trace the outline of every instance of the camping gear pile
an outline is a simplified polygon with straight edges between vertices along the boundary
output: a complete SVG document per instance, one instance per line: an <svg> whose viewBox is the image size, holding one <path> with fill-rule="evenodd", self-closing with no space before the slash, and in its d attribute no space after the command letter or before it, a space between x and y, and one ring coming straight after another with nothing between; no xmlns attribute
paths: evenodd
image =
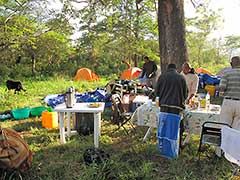
<svg viewBox="0 0 240 180"><path fill-rule="evenodd" d="M205 68L197 68L196 67L195 72L198 73L199 81L199 90L203 89L207 91L212 96L218 96L218 87L220 83L220 81L222 77L223 72L225 72L229 70L229 68L221 70L217 75L215 75L207 69Z"/></svg>
<svg viewBox="0 0 240 180"><path fill-rule="evenodd" d="M140 94L149 95L153 94L153 89L149 87L142 87L140 83L136 81L130 80L117 80L110 82L104 87L106 88L97 88L93 91L82 93L75 92L75 98L77 103L84 102L105 102L107 107L111 106L111 94L118 94L122 97L126 94ZM48 95L44 98L44 102L48 104L50 107L54 108L59 104L61 104L65 102L66 98L66 94L57 94L53 95Z"/></svg>
<svg viewBox="0 0 240 180"><path fill-rule="evenodd" d="M114 80L116 81L109 82L106 86L106 91L111 94L118 94L122 97L126 94L143 94L148 96L152 94L153 94L154 90L151 88L146 86L142 87L141 83L137 81L131 80Z"/></svg>
<svg viewBox="0 0 240 180"><path fill-rule="evenodd" d="M213 86L219 85L221 78L221 76L216 76L203 73L199 73L198 75L199 79L199 84L201 88L205 88L206 85L215 85Z"/></svg>
<svg viewBox="0 0 240 180"><path fill-rule="evenodd" d="M74 95L74 99L75 99L77 103L84 102L109 102L110 100L110 94L106 94L108 93L104 90L106 89L97 88L93 91L82 93L75 92ZM44 102L53 108L54 108L59 104L61 104L65 102L66 98L66 94L56 94L54 95L48 95L44 97Z"/></svg>

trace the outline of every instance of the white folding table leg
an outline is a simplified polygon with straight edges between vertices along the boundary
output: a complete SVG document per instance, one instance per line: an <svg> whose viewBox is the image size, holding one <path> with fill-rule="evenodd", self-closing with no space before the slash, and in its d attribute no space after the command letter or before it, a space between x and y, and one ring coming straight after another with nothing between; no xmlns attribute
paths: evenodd
<svg viewBox="0 0 240 180"><path fill-rule="evenodd" d="M144 143L146 140L146 139L149 135L152 127L149 127L143 139Z"/></svg>
<svg viewBox="0 0 240 180"><path fill-rule="evenodd" d="M64 144L65 143L66 143L65 137L65 133L64 120L64 112L59 112L59 119L60 127L59 125L60 135L60 143Z"/></svg>
<svg viewBox="0 0 240 180"><path fill-rule="evenodd" d="M71 113L69 112L67 112L67 136L70 137L71 135Z"/></svg>
<svg viewBox="0 0 240 180"><path fill-rule="evenodd" d="M101 113L94 113L94 144L95 148L98 148L99 146L99 140L101 125Z"/></svg>

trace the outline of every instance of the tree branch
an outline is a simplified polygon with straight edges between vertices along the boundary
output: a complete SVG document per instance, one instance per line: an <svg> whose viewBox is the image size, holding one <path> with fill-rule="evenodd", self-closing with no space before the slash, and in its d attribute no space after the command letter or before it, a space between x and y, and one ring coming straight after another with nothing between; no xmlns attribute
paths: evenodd
<svg viewBox="0 0 240 180"><path fill-rule="evenodd" d="M192 4L195 9L203 5L202 4L200 1L202 0L198 0L198 2L195 0L190 0Z"/></svg>
<svg viewBox="0 0 240 180"><path fill-rule="evenodd" d="M21 4L16 0L17 4L19 5L18 8L15 9L6 19L4 23L6 24L10 19L10 18L16 14L26 3L27 2L25 2Z"/></svg>
<svg viewBox="0 0 240 180"><path fill-rule="evenodd" d="M144 0L136 0L136 3L139 4Z"/></svg>

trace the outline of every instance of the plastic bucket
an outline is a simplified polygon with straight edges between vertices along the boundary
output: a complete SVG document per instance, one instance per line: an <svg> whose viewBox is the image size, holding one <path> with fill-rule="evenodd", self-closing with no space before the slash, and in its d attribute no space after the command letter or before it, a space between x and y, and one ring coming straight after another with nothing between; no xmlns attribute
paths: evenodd
<svg viewBox="0 0 240 180"><path fill-rule="evenodd" d="M55 112L43 111L42 114L42 126L49 129L56 128L58 127L58 116L57 112Z"/></svg>
<svg viewBox="0 0 240 180"><path fill-rule="evenodd" d="M19 108L11 111L11 113L13 117L15 120L19 120L29 118L30 112L31 109L27 107L25 108Z"/></svg>
<svg viewBox="0 0 240 180"><path fill-rule="evenodd" d="M206 90L209 92L210 96L214 96L215 94L215 86L211 85L206 85L205 87L205 91Z"/></svg>

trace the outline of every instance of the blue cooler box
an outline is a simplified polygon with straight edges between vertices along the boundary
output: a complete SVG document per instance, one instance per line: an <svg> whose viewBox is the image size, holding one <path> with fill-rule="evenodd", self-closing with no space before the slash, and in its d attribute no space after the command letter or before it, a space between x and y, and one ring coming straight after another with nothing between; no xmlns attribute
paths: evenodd
<svg viewBox="0 0 240 180"><path fill-rule="evenodd" d="M177 158L179 149L179 141L178 141L181 116L179 115L174 114L170 113L160 112L159 114L158 133L158 148L161 155L165 157L170 159L174 159Z"/></svg>

